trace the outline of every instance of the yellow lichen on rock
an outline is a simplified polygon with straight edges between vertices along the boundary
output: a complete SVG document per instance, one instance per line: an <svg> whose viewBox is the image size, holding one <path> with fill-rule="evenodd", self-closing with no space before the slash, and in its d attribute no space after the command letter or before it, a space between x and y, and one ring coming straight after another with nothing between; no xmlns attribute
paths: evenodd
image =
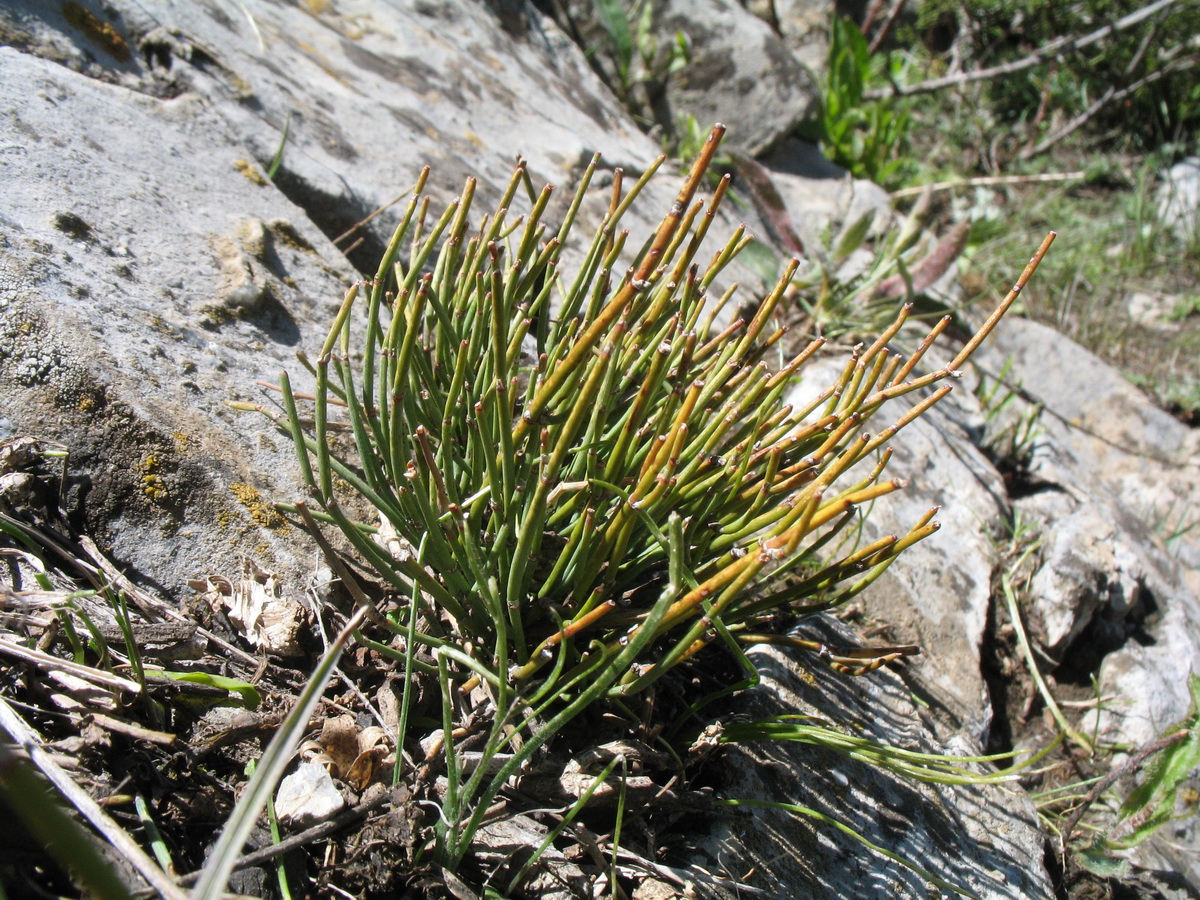
<svg viewBox="0 0 1200 900"><path fill-rule="evenodd" d="M259 186L265 186L269 183L265 176L261 173L255 165L248 160L241 158L234 161L234 166L246 179Z"/></svg>
<svg viewBox="0 0 1200 900"><path fill-rule="evenodd" d="M165 482L159 473L162 463L161 458L155 453L151 452L146 454L139 463L139 468L142 474L143 491L146 496L156 503L162 502L169 498L170 492Z"/></svg>
<svg viewBox="0 0 1200 900"><path fill-rule="evenodd" d="M285 531L288 527L287 522L270 504L266 502L255 488L248 484L242 483L233 483L229 486L231 491L248 511L254 522L263 528L274 531Z"/></svg>

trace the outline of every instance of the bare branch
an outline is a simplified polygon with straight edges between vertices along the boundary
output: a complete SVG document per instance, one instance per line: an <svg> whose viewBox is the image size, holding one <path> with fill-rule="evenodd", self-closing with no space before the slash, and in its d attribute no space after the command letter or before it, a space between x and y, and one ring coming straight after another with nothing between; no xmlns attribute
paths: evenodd
<svg viewBox="0 0 1200 900"><path fill-rule="evenodd" d="M875 89L864 92L863 97L867 100L877 100L892 96L906 96L937 91L943 88L999 77L1028 69L1072 50L1076 50L1098 42L1117 32L1130 28L1161 10L1174 5L1181 0L1155 0L1157 1L1120 19L1083 36L1067 36L1050 42L1022 59L985 69L958 73L906 86L896 86L886 89Z"/></svg>
<svg viewBox="0 0 1200 900"><path fill-rule="evenodd" d="M875 54L891 32L904 6L904 0L893 0L881 25L871 42L868 49L868 54Z"/></svg>
<svg viewBox="0 0 1200 900"><path fill-rule="evenodd" d="M1177 72L1195 67L1200 61L1200 57L1192 56L1181 60L1150 73L1137 81L1119 90L1110 86L1106 92L1083 112L1061 128L1034 146L1027 148L1020 153L1018 159L1027 160L1047 150L1056 143L1082 126L1107 104L1121 100L1145 86Z"/></svg>

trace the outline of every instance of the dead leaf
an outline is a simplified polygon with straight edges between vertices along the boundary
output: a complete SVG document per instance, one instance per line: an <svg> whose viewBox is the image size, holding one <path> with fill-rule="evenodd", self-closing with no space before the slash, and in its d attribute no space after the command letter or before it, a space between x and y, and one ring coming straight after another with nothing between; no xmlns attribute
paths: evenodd
<svg viewBox="0 0 1200 900"><path fill-rule="evenodd" d="M333 772L339 777L349 770L360 753L358 739L359 729L353 716L347 714L325 721L319 741L321 745L333 764Z"/></svg>
<svg viewBox="0 0 1200 900"><path fill-rule="evenodd" d="M243 577L235 582L222 576L210 576L204 581L188 582L216 611L224 611L233 625L251 645L265 649L266 653L282 656L297 656L303 653L299 638L310 617L307 607L294 598L280 596L280 586L275 575L260 568L252 560L246 560Z"/></svg>
<svg viewBox="0 0 1200 900"><path fill-rule="evenodd" d="M315 740L306 741L301 747L301 758L323 765L334 776L361 793L374 781L381 762L388 754L389 748L387 734L376 725L360 730L353 715L347 714L324 721L321 735Z"/></svg>

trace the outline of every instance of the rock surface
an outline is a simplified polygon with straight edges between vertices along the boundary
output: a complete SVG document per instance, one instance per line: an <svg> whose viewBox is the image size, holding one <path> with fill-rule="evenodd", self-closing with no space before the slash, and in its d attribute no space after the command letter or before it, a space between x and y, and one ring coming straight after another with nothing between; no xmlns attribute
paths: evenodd
<svg viewBox="0 0 1200 900"><path fill-rule="evenodd" d="M276 812L282 824L298 829L327 820L342 810L346 804L325 767L315 762L300 763L294 771L281 780L275 800Z"/></svg>
<svg viewBox="0 0 1200 900"><path fill-rule="evenodd" d="M1172 166L1161 184L1158 196L1158 216L1161 223L1174 229L1183 241L1194 241L1200 233L1200 157L1189 157Z"/></svg>
<svg viewBox="0 0 1200 900"><path fill-rule="evenodd" d="M1200 434L1153 406L1111 367L1048 328L1020 319L1009 322L976 360L994 374L1008 361L1024 380L1017 385L1025 401L1043 405L1029 465L1032 493L1013 499L1014 510L1043 535L1042 561L1030 584L1029 597L1047 652L1061 662L1064 679L1096 678L1098 696L1113 698L1085 720L1085 732L1094 729L1102 741L1135 747L1148 743L1185 717L1190 703L1188 678L1200 668L1200 536L1193 531L1177 532L1180 510L1194 510L1200 502ZM1179 870L1194 884L1200 884L1200 871L1193 852L1177 852L1200 844L1194 816L1180 821L1159 841L1142 850L1139 860L1150 866Z"/></svg>
<svg viewBox="0 0 1200 900"><path fill-rule="evenodd" d="M865 4L807 0L749 0L747 7L767 23L785 39L788 47L799 61L815 73L822 72L827 64L828 48L828 36L833 15L849 15L851 8L856 8L860 14Z"/></svg>
<svg viewBox="0 0 1200 900"><path fill-rule="evenodd" d="M848 826L864 838L980 898L1049 898L1055 895L1042 865L1043 839L1032 802L1017 785L952 786L921 784L899 776L892 776L826 748L796 743L765 741L734 745L727 756L731 777L723 792L732 798L758 798L799 804ZM859 840L801 812L747 805L719 822L703 845L705 868L784 896L795 895L799 885L810 896L865 897L938 897L944 894L919 874L866 852ZM836 722L845 733L920 752L963 753L969 744L938 742L935 725L916 702L906 681L891 672L867 679L845 679L818 663L809 668L774 647L759 647L750 654L763 679L737 713L752 720L788 715L813 716L807 723ZM847 629L829 621L812 621L800 627L805 637L836 645L855 641ZM764 874L746 878L756 868Z"/></svg>
<svg viewBox="0 0 1200 900"><path fill-rule="evenodd" d="M51 436L70 447L73 467L84 475L70 500L86 511L88 527L117 559L179 594L189 578L240 572L239 556L255 557L268 569L285 568L293 591L300 590L307 564L291 530L261 495L296 496L297 482L285 441L261 418L228 409L228 400L259 398L254 382L293 364L295 350L313 346L353 271L305 214L267 183L223 120L195 94L160 101L3 46L0 50L0 87L10 109L0 126L4 182L0 309L4 416L9 430Z"/></svg>
<svg viewBox="0 0 1200 900"><path fill-rule="evenodd" d="M732 0L672 0L661 5L656 18L659 27L668 33L678 31L688 34L694 48L690 63L667 82L665 110L674 126L681 116L692 115L702 124L713 120L726 122L735 136L730 145L754 156L773 148L814 111L817 90L811 74L791 54L780 37Z"/></svg>
<svg viewBox="0 0 1200 900"><path fill-rule="evenodd" d="M345 255L329 241L410 186L424 164L434 164L430 192L450 198L470 174L478 178L480 203L495 202L521 152L534 179L569 182L594 152L636 174L656 155L551 22L535 22L514 39L490 10L477 4L254 5L251 20L214 1L197 4L122 4L68 19L59 8L17 2L0 11L0 27L8 39L0 72L11 112L0 125L6 198L3 210L6 416L12 429L48 432L71 447L80 469L94 473L88 489L88 525L120 560L175 592L207 574L236 575L245 554L298 595L307 585L307 546L268 507L267 500L296 498L299 484L286 444L261 418L227 409L227 402L268 397L255 383L286 368L305 385L295 351L314 353L356 265L373 272L396 218L391 209L351 236L359 248ZM670 204L675 188L665 178L650 186L641 219L648 231ZM583 218L597 220L609 192L601 185ZM283 162L274 180L265 177L286 126ZM534 141L512 134L513 122L522 122ZM160 528L179 540L158 540Z"/></svg>
<svg viewBox="0 0 1200 900"><path fill-rule="evenodd" d="M663 134L678 139L684 118L694 116L702 129L715 120L729 125L728 145L752 156L766 151L786 138L815 109L816 85L811 73L795 59L778 33L734 0L669 0L654 3L651 27L640 45L637 37L638 19L625 23L632 33L632 60L623 60L602 23L596 3L580 0L560 6L562 23L575 34L581 45L588 48L593 65L606 74L610 83L627 83L626 91L642 113ZM671 46L682 39L688 47L687 63L671 73L666 66Z"/></svg>

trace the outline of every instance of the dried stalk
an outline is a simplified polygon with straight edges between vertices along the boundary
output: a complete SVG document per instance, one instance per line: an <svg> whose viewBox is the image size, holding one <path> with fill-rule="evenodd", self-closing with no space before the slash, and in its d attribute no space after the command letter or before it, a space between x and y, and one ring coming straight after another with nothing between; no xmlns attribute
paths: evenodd
<svg viewBox="0 0 1200 900"><path fill-rule="evenodd" d="M180 888L102 808L42 749L40 740L2 696L0 699L0 727L9 733L24 749L33 763L58 790L161 896L169 900L188 900L187 892Z"/></svg>

